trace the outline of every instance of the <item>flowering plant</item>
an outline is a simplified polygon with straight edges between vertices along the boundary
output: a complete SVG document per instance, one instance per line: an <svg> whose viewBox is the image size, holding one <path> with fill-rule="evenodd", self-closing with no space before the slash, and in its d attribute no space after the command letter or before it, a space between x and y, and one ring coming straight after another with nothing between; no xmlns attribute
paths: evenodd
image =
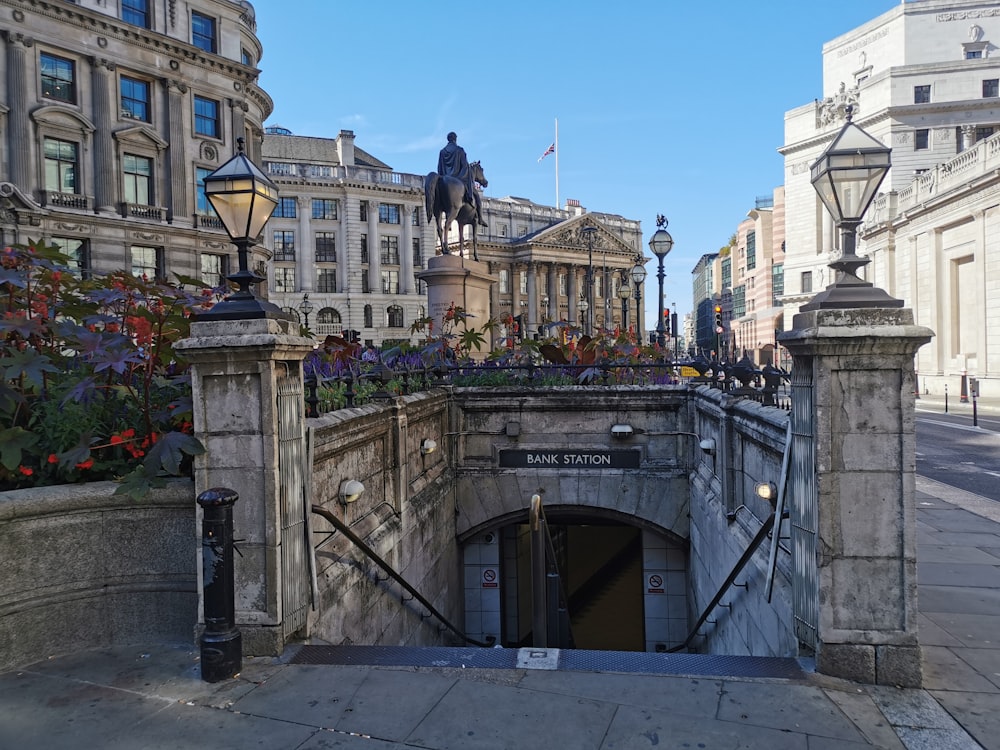
<svg viewBox="0 0 1000 750"><path fill-rule="evenodd" d="M122 481L116 492L138 497L162 483L165 476L189 474L191 457L205 450L193 435L190 382L186 366L173 350L173 344L188 334L192 313L210 306L220 291L195 280L178 276L178 285L135 277L123 271L85 280L57 248L34 242L2 249L0 259L0 490L106 479ZM183 285L197 287L197 292L186 291Z"/></svg>

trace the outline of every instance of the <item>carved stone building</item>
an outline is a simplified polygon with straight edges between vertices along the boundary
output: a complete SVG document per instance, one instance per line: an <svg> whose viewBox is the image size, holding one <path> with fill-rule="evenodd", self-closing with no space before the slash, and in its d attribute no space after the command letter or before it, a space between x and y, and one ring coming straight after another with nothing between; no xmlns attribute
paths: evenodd
<svg viewBox="0 0 1000 750"><path fill-rule="evenodd" d="M996 308L996 272L984 252L995 233L989 173L974 164L986 156L1000 125L1000 7L980 0L909 0L829 42L823 48L823 98L785 113L785 166L786 248L784 267L785 329L800 306L833 281L827 263L839 254L839 236L810 182L810 167L840 129L848 104L854 108L853 121L891 148L893 166L859 236L858 253L874 257L862 275L914 309L918 323L932 328L938 336L919 353L919 380L940 392L948 381L956 391L962 371L984 377L1000 368L1000 346L988 337L988 319L981 312ZM935 186L940 177L949 183L950 196L932 219L931 204L945 200Z"/></svg>
<svg viewBox="0 0 1000 750"><path fill-rule="evenodd" d="M245 138L248 156L259 162L264 120L272 113L272 100L256 85L262 48L256 35L253 6L244 0L122 0L111 4L100 0L0 0L0 219L0 240L5 244L41 239L58 245L75 260L81 274L122 269L163 279L182 273L216 285L235 263L235 249L203 195L201 180L234 154L238 137ZM253 261L258 266L267 258L263 247Z"/></svg>

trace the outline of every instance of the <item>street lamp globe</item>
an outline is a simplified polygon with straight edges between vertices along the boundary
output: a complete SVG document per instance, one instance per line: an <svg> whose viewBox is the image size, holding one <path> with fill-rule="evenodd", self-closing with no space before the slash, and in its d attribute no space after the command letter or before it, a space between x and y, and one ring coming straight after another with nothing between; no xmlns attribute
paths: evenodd
<svg viewBox="0 0 1000 750"><path fill-rule="evenodd" d="M315 306L309 299L308 293L305 293L302 300L298 306L298 310L304 317L306 331L309 327L309 316L313 311Z"/></svg>
<svg viewBox="0 0 1000 750"><path fill-rule="evenodd" d="M666 341L665 330L663 319L664 315L664 259L673 247L673 239L666 229L668 222L664 215L658 215L656 221L658 227L649 242L650 249L658 259L659 304L657 310L657 344L661 347L665 346Z"/></svg>
<svg viewBox="0 0 1000 750"><path fill-rule="evenodd" d="M636 309L636 334L637 340L641 342L643 334L642 331L643 318L642 301L642 288L647 275L646 269L643 264L644 258L641 255L636 258L636 263L631 269L630 274L635 287Z"/></svg>
<svg viewBox="0 0 1000 750"><path fill-rule="evenodd" d="M891 297L884 291L857 277L857 270L870 262L869 258L856 255L857 228L891 166L891 150L852 121L853 111L848 107L845 123L828 147L811 167L811 183L840 231L841 256L828 265L836 271L835 282L799 309L804 311L835 308L902 307L903 301Z"/></svg>
<svg viewBox="0 0 1000 750"><path fill-rule="evenodd" d="M198 314L198 320L230 320L264 318L289 319L275 304L257 298L250 287L265 279L249 269L248 258L249 252L278 203L278 188L244 154L244 138L239 138L237 154L203 179L205 194L238 251L238 271L226 278L238 286L238 290L205 312Z"/></svg>

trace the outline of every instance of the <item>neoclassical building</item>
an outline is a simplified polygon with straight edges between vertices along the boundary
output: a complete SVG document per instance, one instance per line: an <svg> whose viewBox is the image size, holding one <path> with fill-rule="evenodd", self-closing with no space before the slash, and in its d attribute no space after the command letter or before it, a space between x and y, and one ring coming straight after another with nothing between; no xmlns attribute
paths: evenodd
<svg viewBox="0 0 1000 750"><path fill-rule="evenodd" d="M853 107L853 121L892 149L892 168L881 188L882 196L866 219L869 225L889 222L883 229L861 231L858 252L875 258L864 270L867 279L920 312L919 322L936 331L934 342L920 350L918 367L922 386L957 389L961 370L990 377L988 319L981 311L990 309L995 275L984 254L990 240L989 179L969 179L963 198L953 200L942 225L926 209L930 204L941 208L938 178L947 176L949 183L972 172L958 166L979 160L1000 127L1000 6L981 0L908 0L865 24L823 45L823 97L785 114L785 144L780 150L785 160L786 252L784 267L784 327L788 328L797 309L833 281L827 263L839 254L839 236L810 182L810 167L840 129L848 106ZM902 213L900 197L917 201ZM922 230L911 220L919 214L927 224ZM895 226L906 227L907 240L895 233Z"/></svg>
<svg viewBox="0 0 1000 750"><path fill-rule="evenodd" d="M0 239L6 244L41 238L58 245L75 260L81 274L122 269L163 279L181 273L217 285L235 262L235 250L204 197L200 181L234 154L238 137L245 138L248 156L259 161L264 122L274 105L257 84L257 63L262 53L251 3L228 0L122 0L110 3L103 0L0 0ZM263 247L253 261L258 267L267 256Z"/></svg>
<svg viewBox="0 0 1000 750"><path fill-rule="evenodd" d="M434 225L426 219L422 175L400 173L356 145L353 131L343 130L334 138L298 136L281 127L268 127L262 148L262 168L279 187L280 203L266 230L266 243L271 250L270 299L306 324L302 301L308 295L310 329L318 336L356 334L361 343L418 340L422 334L411 334L411 325L427 315L425 290L416 275L440 249ZM579 308L589 268L594 278L594 327L613 329L622 325L621 278L635 264L642 242L640 222L609 214L589 213L573 200L563 209L541 206L523 198L483 198L484 226L477 233L478 256L495 278L491 296L491 317L504 323L491 345L514 333L514 320L519 335L535 335L548 323L562 320L582 325ZM470 326L479 327L487 321L471 321ZM472 256L468 239L465 256ZM448 241L458 239L453 229Z"/></svg>

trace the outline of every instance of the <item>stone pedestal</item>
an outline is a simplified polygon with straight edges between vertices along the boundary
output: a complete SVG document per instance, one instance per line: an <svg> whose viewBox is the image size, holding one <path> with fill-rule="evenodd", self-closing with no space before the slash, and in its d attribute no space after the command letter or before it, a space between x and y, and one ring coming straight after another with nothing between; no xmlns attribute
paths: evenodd
<svg viewBox="0 0 1000 750"><path fill-rule="evenodd" d="M444 321L445 314L452 304L463 309L468 316L464 328L481 330L491 318L490 301L490 287L498 280L489 273L487 264L467 259L455 254L437 256L428 260L428 269L417 272L415 276L427 283L428 314L433 320L433 334L438 335L445 330ZM473 358L483 359L489 352L490 335L487 331L483 350L470 352ZM459 334L464 327L460 324L451 332Z"/></svg>
<svg viewBox="0 0 1000 750"><path fill-rule="evenodd" d="M795 315L792 330L779 335L779 340L793 355L792 392L793 448L788 490L795 571L794 604L799 645L815 649L818 672L867 683L918 687L921 683L921 664L917 633L917 583L916 579L914 353L934 335L930 329L914 325L911 309L868 309L823 309Z"/></svg>
<svg viewBox="0 0 1000 750"><path fill-rule="evenodd" d="M193 322L190 336L175 346L191 364L195 433L207 451L195 459L196 494L220 487L234 490L240 498L233 511L234 535L239 553L234 558L236 622L242 632L245 655L278 655L301 615L301 584L284 581L291 545L301 546L304 511L302 484L304 457L304 398L302 382L302 361L313 348L313 340L292 334L292 323L281 320L256 320ZM199 621L204 621L204 601L199 602ZM203 591L202 567L199 563L199 591Z"/></svg>

